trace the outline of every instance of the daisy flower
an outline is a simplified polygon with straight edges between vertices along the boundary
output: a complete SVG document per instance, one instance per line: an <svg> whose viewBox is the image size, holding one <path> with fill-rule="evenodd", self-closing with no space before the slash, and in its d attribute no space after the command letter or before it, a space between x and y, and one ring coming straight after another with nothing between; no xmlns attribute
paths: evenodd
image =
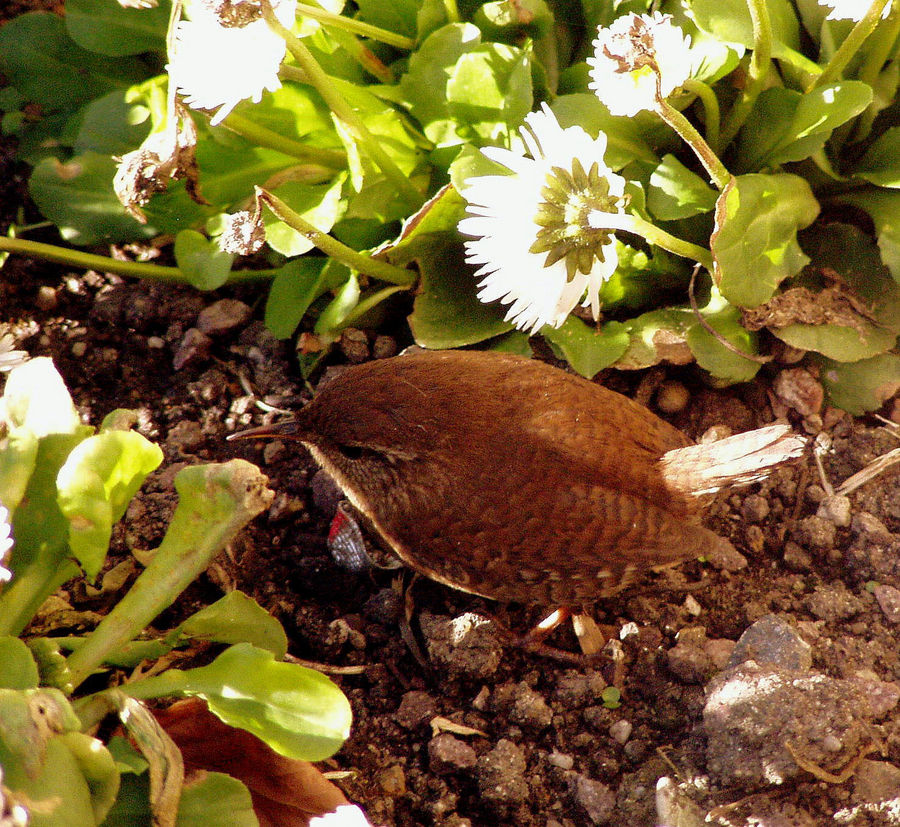
<svg viewBox="0 0 900 827"><path fill-rule="evenodd" d="M473 238L465 242L468 262L479 267L475 275L480 279L479 299L487 303L498 299L510 306L505 317L519 328L534 331L547 324L559 327L579 301L590 306L595 320L599 314L599 289L617 268L616 240L610 228L592 226L591 217L601 213L611 217L625 212L624 179L605 165L606 136L602 132L593 140L580 126L562 128L546 103L540 111L529 114L520 132L529 155L499 148L481 150L489 158L511 170L511 175L486 175L467 180L462 193L468 202L468 216L459 223L460 232Z"/></svg>
<svg viewBox="0 0 900 827"><path fill-rule="evenodd" d="M196 109L217 110L211 120L212 125L220 123L242 99L260 102L264 90L275 91L281 87L278 72L285 55L286 43L260 17L242 26L224 26L216 15L203 5L195 4L192 10L192 19L179 21L176 27L174 52L167 67L171 82L176 86L189 106ZM276 16L287 29L294 24L297 0L282 0L272 4Z"/></svg>
<svg viewBox="0 0 900 827"><path fill-rule="evenodd" d="M371 827L370 823L360 808L354 805L340 805L333 811L322 816L316 816L310 819L310 827Z"/></svg>
<svg viewBox="0 0 900 827"><path fill-rule="evenodd" d="M8 509L0 504L0 586L4 583L9 582L12 578L12 572L5 567L9 560L10 553L14 543L11 533L10 515Z"/></svg>
<svg viewBox="0 0 900 827"><path fill-rule="evenodd" d="M832 20L837 20L841 19L859 22L867 12L870 6L865 4L864 0L822 0L819 4L832 9L825 19ZM887 2L882 12L882 19L886 18L889 14L891 9L891 2Z"/></svg>
<svg viewBox="0 0 900 827"><path fill-rule="evenodd" d="M667 98L689 78L692 60L689 48L690 41L679 28L672 23L672 16L656 13L649 15L628 14L616 19L609 28L600 28L594 45L594 54L587 61L591 68L589 86L613 115L632 117L642 110L656 110L658 100Z"/></svg>

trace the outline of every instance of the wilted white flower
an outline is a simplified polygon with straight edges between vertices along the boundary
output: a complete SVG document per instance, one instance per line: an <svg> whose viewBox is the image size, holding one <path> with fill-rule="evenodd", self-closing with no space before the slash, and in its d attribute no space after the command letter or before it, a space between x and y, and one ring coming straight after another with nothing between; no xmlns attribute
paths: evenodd
<svg viewBox="0 0 900 827"><path fill-rule="evenodd" d="M605 165L606 136L602 133L594 140L578 125L563 129L545 103L541 111L529 114L520 133L531 157L500 148L482 149L486 156L511 170L512 175L489 175L468 179L463 190L470 215L459 223L461 233L474 237L466 242L467 262L480 266L475 275L481 278L479 296L484 303L499 299L510 306L505 317L519 328L535 331L546 323L558 327L582 298L597 319L599 312L599 289L615 270L618 262L613 231L591 226L591 216L596 213L619 214L625 209L624 180Z"/></svg>
<svg viewBox="0 0 900 827"><path fill-rule="evenodd" d="M649 15L628 14L616 19L609 28L600 28L594 45L594 55L586 60L591 67L590 87L613 115L632 117L644 109L656 110L658 98L665 99L689 78L691 65L690 42L679 27L672 24L673 16L656 13Z"/></svg>
<svg viewBox="0 0 900 827"><path fill-rule="evenodd" d="M241 100L250 99L259 103L264 90L275 91L281 87L278 72L286 51L285 41L260 18L242 27L224 27L214 13L195 3L192 19L180 21L176 28L174 53L167 67L170 79L190 106L197 109L217 110L211 121L212 125L221 122ZM283 0L271 3L276 16L287 29L293 25L296 11L296 0Z"/></svg>
<svg viewBox="0 0 900 827"><path fill-rule="evenodd" d="M14 544L14 541L11 535L12 528L9 520L10 515L8 509L0 504L0 584L10 581L12 577L12 572L5 567L9 560L10 552Z"/></svg>
<svg viewBox="0 0 900 827"><path fill-rule="evenodd" d="M867 12L871 5L863 0L822 0L819 4L832 9L825 19L834 20L843 19L859 22ZM891 9L891 2L888 2L885 6L882 13L882 19L886 18L889 14Z"/></svg>

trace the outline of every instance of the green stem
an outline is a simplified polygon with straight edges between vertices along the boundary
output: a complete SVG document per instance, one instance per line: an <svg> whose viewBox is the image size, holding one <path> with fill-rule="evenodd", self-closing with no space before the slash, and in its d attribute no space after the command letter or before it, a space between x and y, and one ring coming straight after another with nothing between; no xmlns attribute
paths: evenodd
<svg viewBox="0 0 900 827"><path fill-rule="evenodd" d="M56 262L87 270L110 273L164 283L190 284L190 282L178 268L137 262L122 261L107 257L39 242L4 237L0 237L0 250ZM240 270L229 273L228 283L232 283L271 280L278 271L272 270Z"/></svg>
<svg viewBox="0 0 900 827"><path fill-rule="evenodd" d="M753 26L754 44L748 70L747 86L732 108L722 128L721 147L726 147L737 134L749 115L757 98L763 89L772 59L772 47L773 35L766 0L747 0Z"/></svg>
<svg viewBox="0 0 900 827"><path fill-rule="evenodd" d="M449 23L456 23L460 21L460 14L455 0L443 0L443 4L446 16Z"/></svg>
<svg viewBox="0 0 900 827"><path fill-rule="evenodd" d="M335 170L345 168L347 163L346 153L340 150L312 147L278 134L243 116L232 112L222 121L223 125L245 138L255 145L267 147L306 162L314 162Z"/></svg>
<svg viewBox="0 0 900 827"><path fill-rule="evenodd" d="M341 29L329 28L329 33L336 43L345 51L366 71L382 83L388 85L394 84L396 80L392 71L363 43L354 35Z"/></svg>
<svg viewBox="0 0 900 827"><path fill-rule="evenodd" d="M706 134L705 139L712 152L717 153L719 145L720 125L720 109L718 100L714 92L709 85L690 77L684 84L684 88L698 97L703 107Z"/></svg>
<svg viewBox="0 0 900 827"><path fill-rule="evenodd" d="M277 197L262 188L256 187L256 193L259 200L269 208L275 216L309 240L325 254L352 269L405 289L411 287L415 280L414 274L407 270L385 262L376 260L351 248L319 230Z"/></svg>
<svg viewBox="0 0 900 827"><path fill-rule="evenodd" d="M731 178L730 174L713 150L696 129L684 115L664 99L657 99L657 111L660 116L693 150L707 171L716 187L721 191L727 185Z"/></svg>
<svg viewBox="0 0 900 827"><path fill-rule="evenodd" d="M296 9L298 14L318 21L350 33L356 34L406 50L412 50L416 44L413 39L375 26L356 19L332 13L322 8L309 5L302 3L298 3Z"/></svg>
<svg viewBox="0 0 900 827"><path fill-rule="evenodd" d="M888 16L875 30L871 36L870 47L865 56L858 75L858 79L874 87L885 64L894 50L900 30L900 4L894 3Z"/></svg>
<svg viewBox="0 0 900 827"><path fill-rule="evenodd" d="M352 327L370 310L391 296L401 291L408 290L408 286L402 285L395 285L381 289L373 293L358 303L342 322L342 327Z"/></svg>
<svg viewBox="0 0 900 827"><path fill-rule="evenodd" d="M713 259L709 250L670 234L638 216L625 213L607 213L597 210L590 214L588 220L591 227L595 229L619 230L640 236L652 244L681 257L695 260L710 272L713 267Z"/></svg>
<svg viewBox="0 0 900 827"><path fill-rule="evenodd" d="M367 129L362 120L337 90L334 82L323 70L302 41L280 23L267 0L263 0L261 6L265 18L270 27L285 40L288 48L313 86L338 119L346 125L366 153L409 204L418 209L424 202L424 197L380 145L378 141Z"/></svg>
<svg viewBox="0 0 900 827"><path fill-rule="evenodd" d="M831 83L839 79L842 75L843 71L864 43L879 24L883 10L889 0L874 0L865 14L853 28L847 38L843 41L821 73L807 88L807 92Z"/></svg>

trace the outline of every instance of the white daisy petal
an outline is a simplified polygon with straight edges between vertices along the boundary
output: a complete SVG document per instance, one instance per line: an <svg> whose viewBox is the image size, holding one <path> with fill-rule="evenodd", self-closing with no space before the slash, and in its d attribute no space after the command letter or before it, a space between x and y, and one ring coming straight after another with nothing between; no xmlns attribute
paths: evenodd
<svg viewBox="0 0 900 827"><path fill-rule="evenodd" d="M603 160L607 142L602 132L595 140L577 125L563 129L545 103L540 111L528 114L520 135L531 156L493 147L483 150L486 156L510 170L512 174L480 176L466 182L463 193L469 203L467 217L458 223L460 232L473 238L466 241L466 261L477 268L478 298L486 303L499 300L508 306L506 318L519 328L534 331L547 324L559 327L579 302L591 307L595 319L599 313L599 290L617 266L615 241L610 232L589 227L587 218L592 208L614 212L624 210L624 179L612 172ZM600 181L599 192L570 191L574 179L584 180L589 170L592 181ZM595 257L588 274L567 260L573 255L583 259L585 252L604 256L602 261ZM554 208L562 215L576 217L568 223L537 222L539 209L555 215ZM548 264L548 245L563 252ZM558 193L563 203L548 202ZM559 232L548 241L548 232Z"/></svg>
<svg viewBox="0 0 900 827"><path fill-rule="evenodd" d="M859 22L868 10L871 4L863 0L820 0L820 5L830 8L831 10L825 19L832 20L844 19ZM886 19L890 12L892 3L888 2L882 12L882 19Z"/></svg>

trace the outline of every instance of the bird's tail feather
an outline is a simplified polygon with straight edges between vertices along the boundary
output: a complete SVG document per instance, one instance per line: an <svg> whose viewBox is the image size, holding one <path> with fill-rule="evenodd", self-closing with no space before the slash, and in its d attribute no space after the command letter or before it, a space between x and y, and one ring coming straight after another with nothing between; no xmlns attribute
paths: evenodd
<svg viewBox="0 0 900 827"><path fill-rule="evenodd" d="M663 474L671 486L681 492L695 496L714 493L724 487L745 485L765 478L776 466L801 454L807 439L792 432L788 424L775 424L760 429L735 435L715 442L684 447L668 451L660 460Z"/></svg>

